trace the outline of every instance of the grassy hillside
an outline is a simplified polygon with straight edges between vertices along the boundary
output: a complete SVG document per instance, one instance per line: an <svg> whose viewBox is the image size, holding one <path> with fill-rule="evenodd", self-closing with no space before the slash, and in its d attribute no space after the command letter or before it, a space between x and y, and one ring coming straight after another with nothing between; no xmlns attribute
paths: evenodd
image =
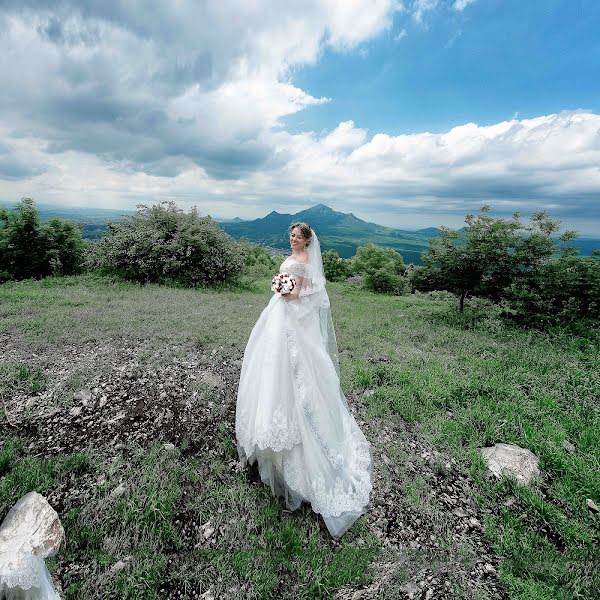
<svg viewBox="0 0 600 600"><path fill-rule="evenodd" d="M586 511L586 498L600 500L600 381L598 340L526 332L505 327L489 305L474 304L460 318L447 295L395 297L379 296L338 283L329 286L341 355L342 383L352 409L373 447L375 485L370 509L338 543L332 542L321 520L306 506L292 513L260 483L256 469L241 470L236 461L234 426L235 396L243 349L253 325L269 298L268 280L249 290L202 291L127 284L106 278L80 276L0 285L0 508L0 520L21 495L32 488L46 495L62 517L68 544L48 565L69 598L350 598L358 587L369 597L564 599L591 598L600 586L597 564L599 519ZM498 442L511 442L529 448L540 457L543 476L532 488L488 478L477 448Z"/></svg>

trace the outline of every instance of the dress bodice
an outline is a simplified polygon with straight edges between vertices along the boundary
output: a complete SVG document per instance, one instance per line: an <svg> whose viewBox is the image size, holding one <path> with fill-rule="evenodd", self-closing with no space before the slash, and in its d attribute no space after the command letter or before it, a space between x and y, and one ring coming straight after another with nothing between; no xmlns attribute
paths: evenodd
<svg viewBox="0 0 600 600"><path fill-rule="evenodd" d="M309 274L310 268L307 263L303 263L299 261L292 256L288 256L280 265L280 272L288 272L292 275L300 276L301 277L305 277Z"/></svg>

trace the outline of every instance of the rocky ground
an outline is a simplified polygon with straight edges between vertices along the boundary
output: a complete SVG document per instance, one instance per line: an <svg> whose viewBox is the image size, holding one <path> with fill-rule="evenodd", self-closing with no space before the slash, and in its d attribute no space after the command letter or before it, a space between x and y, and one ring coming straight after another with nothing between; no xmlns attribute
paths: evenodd
<svg viewBox="0 0 600 600"><path fill-rule="evenodd" d="M40 367L46 382L45 389L35 394L17 394L3 400L8 422L4 430L27 439L29 454L45 457L95 449L126 463L133 455L133 449L159 441L166 449L174 447L186 454L221 460L232 473L239 473L240 467L223 439L235 440L235 398L242 355L234 348L207 349L171 344L158 348L156 343L114 338L97 343L69 345L35 354L13 336L0 336L0 360ZM416 430L394 416L367 419L366 397L347 395L357 421L372 444L374 464L374 490L366 521L368 529L380 540L381 554L371 566L372 582L365 587L338 589L336 599L404 598L505 598L498 580L498 562L481 531L485 515L475 502L468 477L455 461L434 449ZM190 548L227 534L227 524L197 522L182 513L176 521L182 538ZM78 497L82 503L103 480L96 473L80 477L75 487L67 483L48 495L49 503L59 511ZM165 598L204 597L245 597L243 588L229 589L223 583L206 592L184 589L184 583L175 578L164 585ZM60 564L55 576L63 584L78 570L84 573L90 568L83 556L78 563ZM247 470L248 483L258 483L256 470ZM111 494L123 493L116 484Z"/></svg>

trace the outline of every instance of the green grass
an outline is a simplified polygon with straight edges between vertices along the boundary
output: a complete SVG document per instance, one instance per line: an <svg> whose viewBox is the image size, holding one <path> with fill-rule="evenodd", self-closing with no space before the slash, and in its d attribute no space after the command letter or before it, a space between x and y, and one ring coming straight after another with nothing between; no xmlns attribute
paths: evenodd
<svg viewBox="0 0 600 600"><path fill-rule="evenodd" d="M513 598L587 598L600 587L597 553L600 529L598 518L586 511L586 498L600 498L600 355L597 337L582 338L523 331L501 325L492 310L487 316L455 315L454 302L416 297L378 298L362 293L341 293L337 298L338 338L345 354L351 357L344 365L346 388L375 390L365 401L371 415L397 414L421 427L438 447L451 453L471 469L480 501L492 511L485 528L499 555L504 557L502 576ZM504 481L496 482L488 478L477 448L501 442L515 443L538 454L544 477L530 488ZM516 498L516 509L502 506L509 496ZM572 455L562 446L566 440L576 446ZM369 358L385 357L389 362L370 364ZM374 302L380 306L378 311L371 310Z"/></svg>
<svg viewBox="0 0 600 600"><path fill-rule="evenodd" d="M396 297L380 296L334 283L329 288L340 350L343 388L373 416L399 415L428 436L436 447L454 456L470 471L477 500L490 511L484 523L485 533L502 559L500 574L511 598L539 600L590 598L600 586L597 551L600 529L598 516L586 512L586 498L600 500L600 350L598 336L579 337L524 331L505 326L492 306L474 302L459 316L454 301L445 295ZM62 517L72 542L62 560L69 561L79 553L94 557L98 569L86 580L72 576L68 597L97 597L90 590L96 575L127 599L160 597L157 585L166 572L204 591L210 581L239 587L247 597L330 597L339 586L368 580L368 565L379 549L360 520L336 548L319 532L310 510L304 508L290 516L264 486L253 486L240 474L232 474L226 463L204 464L184 455L141 450L133 464L113 466L115 478L140 484L118 500L110 497L108 487L84 505L68 506ZM242 351L253 325L270 296L267 279L250 289L198 290L136 285L90 276L0 285L0 332L15 336L23 353L48 351L63 344L106 341L113 336L152 341L157 349L176 342ZM4 441L0 455L0 471L11 472L0 483L4 508L32 485L46 491L73 471L72 459L28 459L15 441ZM508 480L489 480L478 447L505 441L527 447L539 456L543 477L528 489ZM181 510L200 523L209 522L227 531L213 545L197 547L187 558L165 567L180 543L173 521ZM6 390L35 390L51 385L37 369L16 361L0 366L0 385ZM419 505L426 491L418 478L404 484L405 500ZM110 566L128 554L135 557L122 572L110 576ZM234 440L222 432L222 452L230 460L235 454ZM106 468L100 456L85 467L101 471ZM387 453L395 460L402 460L402 453L394 454L393 447ZM565 440L576 446L572 454L563 446Z"/></svg>

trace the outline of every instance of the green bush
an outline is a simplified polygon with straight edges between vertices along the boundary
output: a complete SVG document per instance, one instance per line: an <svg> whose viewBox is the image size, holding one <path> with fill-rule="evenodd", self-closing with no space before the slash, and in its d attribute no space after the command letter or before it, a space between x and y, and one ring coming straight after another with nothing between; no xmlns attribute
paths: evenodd
<svg viewBox="0 0 600 600"><path fill-rule="evenodd" d="M408 282L403 276L405 267L402 256L394 249L382 248L371 243L366 246L359 247L355 255L351 260L350 267L353 274L364 275L364 287L374 292L402 294L408 290Z"/></svg>
<svg viewBox="0 0 600 600"><path fill-rule="evenodd" d="M32 199L24 198L11 210L0 208L0 281L36 278L52 275L70 275L78 273L82 269L85 245L82 236L81 226L75 223L56 218L51 219L45 224L40 223L39 215Z"/></svg>
<svg viewBox="0 0 600 600"><path fill-rule="evenodd" d="M244 254L244 274L253 278L264 278L274 275L282 261L282 257L274 255L268 252L264 247L246 242L239 242Z"/></svg>
<svg viewBox="0 0 600 600"><path fill-rule="evenodd" d="M547 329L557 325L567 326L572 329L586 330L600 322L600 256L583 257L572 251L567 251L558 259L550 261L528 276L513 283L507 291L503 315L521 324L542 329Z"/></svg>
<svg viewBox="0 0 600 600"><path fill-rule="evenodd" d="M329 281L342 281L346 279L349 273L348 261L340 257L335 250L327 250L322 253L323 265L326 279Z"/></svg>
<svg viewBox="0 0 600 600"><path fill-rule="evenodd" d="M184 285L195 286L231 281L241 274L244 264L243 250L237 242L222 230L210 216L200 218L195 208L188 213L181 210L172 202L164 202L151 206L141 205L137 213L120 222L109 224L109 232L94 245L89 257L90 266L126 279L144 283L148 282L163 283L176 282Z"/></svg>
<svg viewBox="0 0 600 600"><path fill-rule="evenodd" d="M382 268L372 273L365 275L364 286L368 289L380 293L401 294L407 292L407 283L405 279L386 268Z"/></svg>

